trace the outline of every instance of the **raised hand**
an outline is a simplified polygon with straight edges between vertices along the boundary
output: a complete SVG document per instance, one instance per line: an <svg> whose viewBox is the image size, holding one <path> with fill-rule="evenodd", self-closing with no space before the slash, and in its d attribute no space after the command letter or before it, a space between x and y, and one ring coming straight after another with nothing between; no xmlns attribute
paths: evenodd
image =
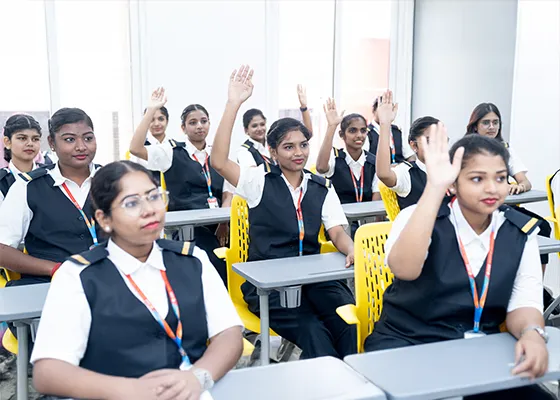
<svg viewBox="0 0 560 400"><path fill-rule="evenodd" d="M300 104L300 107L303 108L307 107L307 98L306 89L303 85L299 84L297 86L297 92Z"/></svg>
<svg viewBox="0 0 560 400"><path fill-rule="evenodd" d="M420 143L424 152L425 163L427 168L428 184L440 189L446 190L457 178L461 168L461 164L465 148L461 147L456 151L452 164L450 161L447 132L443 124L440 122L436 125L430 126L427 139L426 134L420 137Z"/></svg>
<svg viewBox="0 0 560 400"><path fill-rule="evenodd" d="M323 107L327 120L329 126L334 127L338 126L341 122L344 116L345 111L342 111L339 116L336 108L336 104L334 99L328 98L326 102Z"/></svg>
<svg viewBox="0 0 560 400"><path fill-rule="evenodd" d="M147 108L154 109L159 109L165 105L167 101L167 98L165 94L165 90L163 87L159 87L153 91Z"/></svg>
<svg viewBox="0 0 560 400"><path fill-rule="evenodd" d="M252 84L253 70L247 65L242 65L238 71L234 70L231 75L228 90L228 101L235 104L239 105L246 101L252 94L253 90L253 82Z"/></svg>
<svg viewBox="0 0 560 400"><path fill-rule="evenodd" d="M393 104L393 95L392 91L388 90L379 98L377 112L380 124L391 124L395 119L397 114L398 108L398 104Z"/></svg>

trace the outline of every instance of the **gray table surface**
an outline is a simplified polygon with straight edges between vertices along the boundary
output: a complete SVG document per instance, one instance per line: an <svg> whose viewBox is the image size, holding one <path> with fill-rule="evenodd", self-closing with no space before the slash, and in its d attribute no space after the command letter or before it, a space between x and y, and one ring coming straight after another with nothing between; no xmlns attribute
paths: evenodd
<svg viewBox="0 0 560 400"><path fill-rule="evenodd" d="M0 288L0 321L6 321L10 322L22 320L26 320L40 317L50 284L45 282L45 284Z"/></svg>
<svg viewBox="0 0 560 400"><path fill-rule="evenodd" d="M348 356L344 361L384 391L389 399L398 400L415 400L448 398L524 386L533 383L526 378L511 375L514 361L514 347L517 340L507 332L480 338L456 340ZM546 328L551 338L548 344L549 354L549 371L535 382L560 380L560 331L556 328Z"/></svg>
<svg viewBox="0 0 560 400"><path fill-rule="evenodd" d="M537 236L537 239L539 247L540 254L548 254L558 252L560 252L560 241L553 239L545 237L539 236Z"/></svg>
<svg viewBox="0 0 560 400"><path fill-rule="evenodd" d="M341 253L335 252L299 257L293 257L233 264L233 270L242 276L258 288L265 289L269 289L280 288L293 285L301 285L334 280L350 278L354 276L354 271L353 266L349 268L345 268L345 261L346 257Z"/></svg>
<svg viewBox="0 0 560 400"><path fill-rule="evenodd" d="M230 218L230 207L224 207L226 208L190 210L182 211L172 211L166 213L165 224L166 227L172 227L188 225L196 226L217 224L218 223L229 222Z"/></svg>
<svg viewBox="0 0 560 400"><path fill-rule="evenodd" d="M378 216L386 216L386 211L383 202L380 200L371 201L358 203L353 203L343 204L342 207L344 211L347 218L351 221L369 217Z"/></svg>
<svg viewBox="0 0 560 400"><path fill-rule="evenodd" d="M540 190L530 190L530 191L517 195L513 195L507 196L506 201L505 199L505 204L524 204L543 201L547 201L547 192Z"/></svg>
<svg viewBox="0 0 560 400"><path fill-rule="evenodd" d="M363 377L352 370L348 365L333 357L323 357L308 360L304 360L259 367L249 368L231 371L214 386L210 392L214 400L260 399L275 400L316 400L320 399L347 400L386 399L384 393L374 385Z"/></svg>

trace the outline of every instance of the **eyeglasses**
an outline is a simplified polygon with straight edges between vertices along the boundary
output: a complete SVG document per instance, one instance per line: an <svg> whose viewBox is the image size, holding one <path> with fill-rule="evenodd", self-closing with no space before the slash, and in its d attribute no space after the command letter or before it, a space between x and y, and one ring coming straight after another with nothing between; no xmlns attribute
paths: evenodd
<svg viewBox="0 0 560 400"><path fill-rule="evenodd" d="M161 188L157 188L144 195L135 195L129 196L122 200L118 207L122 208L129 216L134 217L140 216L146 203L154 209L158 210L163 209L168 205L169 199L169 192L165 191Z"/></svg>
<svg viewBox="0 0 560 400"><path fill-rule="evenodd" d="M481 125L487 128L491 126L492 125L496 127L499 127L500 125L500 120L482 120L481 123Z"/></svg>

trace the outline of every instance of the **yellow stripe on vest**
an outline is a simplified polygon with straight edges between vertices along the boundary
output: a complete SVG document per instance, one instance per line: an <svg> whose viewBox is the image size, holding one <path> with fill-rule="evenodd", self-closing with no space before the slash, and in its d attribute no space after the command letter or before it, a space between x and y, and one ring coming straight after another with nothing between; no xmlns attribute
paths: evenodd
<svg viewBox="0 0 560 400"><path fill-rule="evenodd" d="M538 219L534 218L532 218L529 222L528 221L522 229L522 232L527 233L533 228L538 221Z"/></svg>
<svg viewBox="0 0 560 400"><path fill-rule="evenodd" d="M90 262L82 256L80 255L72 255L74 256L70 256L79 263L86 266L90 264Z"/></svg>
<svg viewBox="0 0 560 400"><path fill-rule="evenodd" d="M32 181L33 178L27 173L23 172L20 174L28 181Z"/></svg>
<svg viewBox="0 0 560 400"><path fill-rule="evenodd" d="M184 242L183 247L181 253L181 254L186 255L190 255L190 250L191 242Z"/></svg>

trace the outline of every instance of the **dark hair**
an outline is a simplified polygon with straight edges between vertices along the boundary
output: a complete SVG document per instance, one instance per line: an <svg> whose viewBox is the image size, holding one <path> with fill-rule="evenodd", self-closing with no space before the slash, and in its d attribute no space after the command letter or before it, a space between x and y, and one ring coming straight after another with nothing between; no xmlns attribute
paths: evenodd
<svg viewBox="0 0 560 400"><path fill-rule="evenodd" d="M350 125L353 120L357 119L361 119L367 127L367 121L361 114L355 113L353 113L348 115L343 118L340 124L340 134L343 135L346 131Z"/></svg>
<svg viewBox="0 0 560 400"><path fill-rule="evenodd" d="M306 139L306 140L310 140L313 134L307 129L303 123L293 118L281 118L272 124L267 134L267 143L271 148L276 149L278 145L286 135L290 132L298 130L302 132Z"/></svg>
<svg viewBox="0 0 560 400"><path fill-rule="evenodd" d="M497 136L494 138L500 141L504 141L501 134L502 130L502 119L501 114L499 110L495 104L491 103L481 103L475 107L471 114L466 130L468 134L477 133L477 126L480 120L486 115L491 112L493 112L499 117L500 123Z"/></svg>
<svg viewBox="0 0 560 400"><path fill-rule="evenodd" d="M164 115L167 121L169 121L169 113L166 107L164 106L163 106L159 108L160 112ZM145 114L147 110L147 108L145 108L143 112L143 114Z"/></svg>
<svg viewBox="0 0 560 400"><path fill-rule="evenodd" d="M113 201L118 197L121 189L120 181L127 173L138 171L145 173L155 186L159 186L151 172L141 165L130 161L124 160L112 162L99 169L92 180L90 191L91 199L95 210L100 209L105 215L110 216Z"/></svg>
<svg viewBox="0 0 560 400"><path fill-rule="evenodd" d="M93 122L89 116L82 110L78 108L62 108L55 112L51 117L48 122L49 135L53 140L57 131L58 132L63 125L81 122L85 122L93 131L94 129Z"/></svg>
<svg viewBox="0 0 560 400"><path fill-rule="evenodd" d="M264 115L261 110L255 109L251 109L247 111L246 111L243 116L243 125L245 129L248 129L250 123L254 117L259 116L261 116L266 122L266 118Z"/></svg>
<svg viewBox="0 0 560 400"><path fill-rule="evenodd" d="M202 105L198 104L192 104L188 106L182 111L181 116L182 126L184 126L187 118L190 113L196 111L202 111L209 119L209 114L208 112Z"/></svg>
<svg viewBox="0 0 560 400"><path fill-rule="evenodd" d="M20 131L28 129L33 129L37 131L40 135L42 134L41 127L38 121L33 118L32 116L24 114L16 114L9 117L6 121L3 132L4 136L11 140L13 135L14 134ZM4 159L9 162L11 159L11 150L4 148Z"/></svg>
<svg viewBox="0 0 560 400"><path fill-rule="evenodd" d="M464 147L464 153L461 168L464 168L469 159L478 154L487 154L496 156L500 156L503 160L509 173L509 160L510 156L508 151L502 143L494 139L480 135L466 135L454 144L451 148L449 152L451 162L452 162L455 154L459 147Z"/></svg>
<svg viewBox="0 0 560 400"><path fill-rule="evenodd" d="M413 122L410 128L409 135L409 142L416 142L420 136L422 136L425 132L431 125L437 124L441 121L433 117L429 116L425 116L417 119Z"/></svg>
<svg viewBox="0 0 560 400"><path fill-rule="evenodd" d="M377 109L379 105L379 97L376 97L373 103L372 108L372 109L374 113Z"/></svg>

